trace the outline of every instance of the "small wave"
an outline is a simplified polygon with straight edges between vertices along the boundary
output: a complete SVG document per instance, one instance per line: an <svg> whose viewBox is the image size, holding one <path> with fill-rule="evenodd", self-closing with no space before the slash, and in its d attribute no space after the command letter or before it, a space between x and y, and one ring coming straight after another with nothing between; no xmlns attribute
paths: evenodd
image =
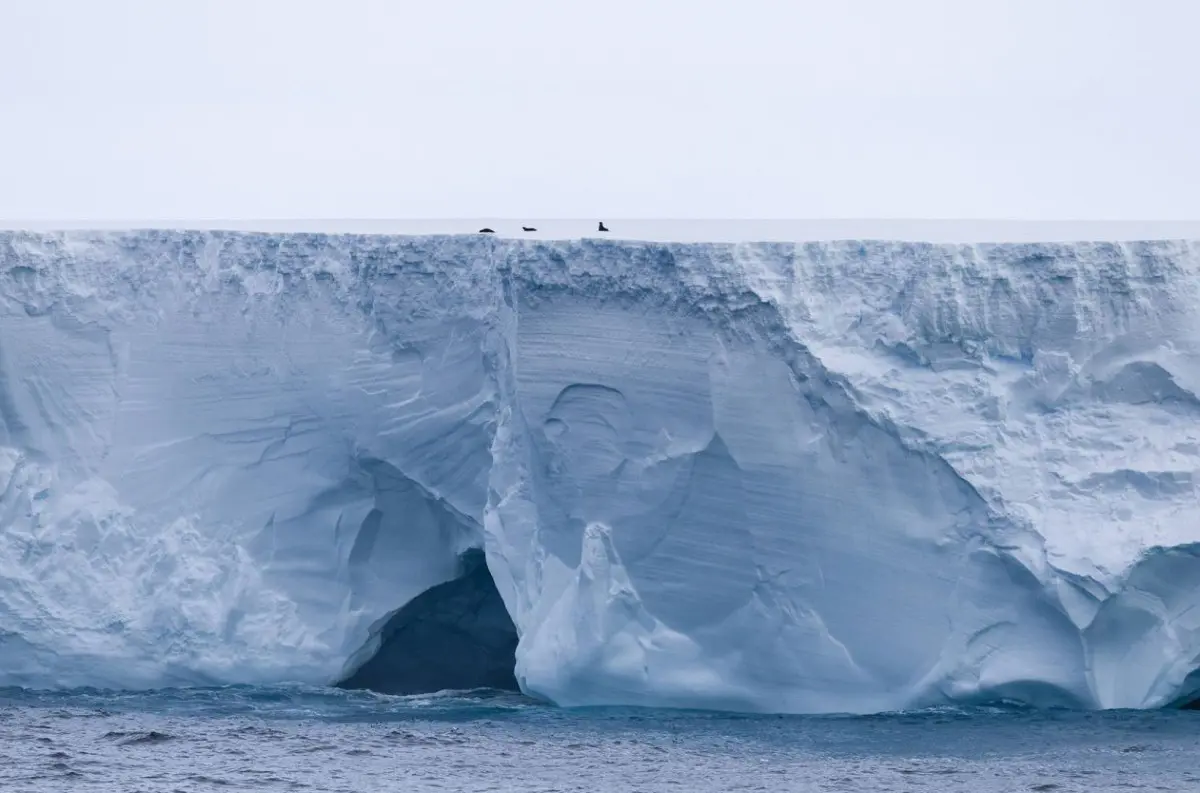
<svg viewBox="0 0 1200 793"><path fill-rule="evenodd" d="M395 729L386 734L385 738L402 744L412 746L428 746L461 745L470 742L458 729L452 729L439 734L419 734L407 730Z"/></svg>
<svg viewBox="0 0 1200 793"><path fill-rule="evenodd" d="M127 746L138 745L151 745L164 743L176 739L177 736L153 730L148 731L111 731L104 734L103 738L113 741L119 745Z"/></svg>
<svg viewBox="0 0 1200 793"><path fill-rule="evenodd" d="M35 776L31 779L47 778L62 779L77 779L83 777L83 773L77 770L72 768L64 762L60 761L56 761L48 766L48 770L57 773L52 776Z"/></svg>
<svg viewBox="0 0 1200 793"><path fill-rule="evenodd" d="M203 775L191 775L186 778L190 781L198 783L219 786L228 786L232 784L231 782L220 778L211 777Z"/></svg>

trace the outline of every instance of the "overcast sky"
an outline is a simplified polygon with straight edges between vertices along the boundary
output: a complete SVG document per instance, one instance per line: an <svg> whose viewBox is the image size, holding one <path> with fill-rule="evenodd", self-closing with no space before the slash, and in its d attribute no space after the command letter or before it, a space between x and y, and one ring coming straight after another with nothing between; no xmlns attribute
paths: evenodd
<svg viewBox="0 0 1200 793"><path fill-rule="evenodd" d="M1187 0L472 0L0 0L0 219L408 217L922 217L1200 219L1200 1Z"/></svg>

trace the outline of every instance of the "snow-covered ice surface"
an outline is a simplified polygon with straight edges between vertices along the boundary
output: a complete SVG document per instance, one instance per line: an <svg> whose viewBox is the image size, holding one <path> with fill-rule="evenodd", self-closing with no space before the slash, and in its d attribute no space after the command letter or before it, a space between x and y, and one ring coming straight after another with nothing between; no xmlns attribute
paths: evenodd
<svg viewBox="0 0 1200 793"><path fill-rule="evenodd" d="M210 683L332 682L345 672L379 620L455 573L459 552L480 546L520 635L516 674L524 690L563 704L634 704L764 711L871 711L1000 698L1088 707L1156 707L1191 695L1200 651L1200 246L1187 242L936 244L902 242L690 243L164 231L0 232L0 685L146 687Z"/></svg>
<svg viewBox="0 0 1200 793"><path fill-rule="evenodd" d="M609 235L624 240L671 242L782 242L865 239L947 243L988 242L1070 242L1085 240L1130 241L1176 239L1200 239L1200 221L993 220L983 219L684 219L606 218L612 234L598 235L596 219L562 218L299 219L214 219L206 220L132 219L97 221L17 220L0 218L0 230L39 231L125 231L132 229L233 231L288 233L423 235L429 236L473 233L484 227L492 228L497 237L557 241Z"/></svg>

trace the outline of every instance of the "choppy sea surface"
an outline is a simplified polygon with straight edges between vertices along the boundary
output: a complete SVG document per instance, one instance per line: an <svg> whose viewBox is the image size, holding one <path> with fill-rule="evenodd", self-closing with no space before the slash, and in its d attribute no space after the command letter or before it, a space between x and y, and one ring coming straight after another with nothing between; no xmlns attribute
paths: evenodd
<svg viewBox="0 0 1200 793"><path fill-rule="evenodd" d="M943 709L873 716L751 716L704 712L631 709L562 710L510 694L482 691L402 698L302 687L237 687L132 693L80 691L50 693L0 689L0 791L98 790L109 791L311 790L316 791L838 791L1200 791L1200 712L1036 711L1013 708Z"/></svg>

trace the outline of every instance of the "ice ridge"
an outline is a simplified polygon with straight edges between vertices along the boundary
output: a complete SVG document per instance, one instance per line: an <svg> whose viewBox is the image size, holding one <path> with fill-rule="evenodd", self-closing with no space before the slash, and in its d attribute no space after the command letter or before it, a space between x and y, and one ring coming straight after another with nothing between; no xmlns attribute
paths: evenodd
<svg viewBox="0 0 1200 793"><path fill-rule="evenodd" d="M479 547L518 634L515 676L522 689L564 705L633 704L792 712L869 711L999 699L1083 707L1157 707L1193 696L1200 657L1200 257L1190 241L938 245L875 241L715 244L215 232L0 232L0 685L145 687L210 683L335 682L361 665L381 620L458 574L461 554Z"/></svg>

